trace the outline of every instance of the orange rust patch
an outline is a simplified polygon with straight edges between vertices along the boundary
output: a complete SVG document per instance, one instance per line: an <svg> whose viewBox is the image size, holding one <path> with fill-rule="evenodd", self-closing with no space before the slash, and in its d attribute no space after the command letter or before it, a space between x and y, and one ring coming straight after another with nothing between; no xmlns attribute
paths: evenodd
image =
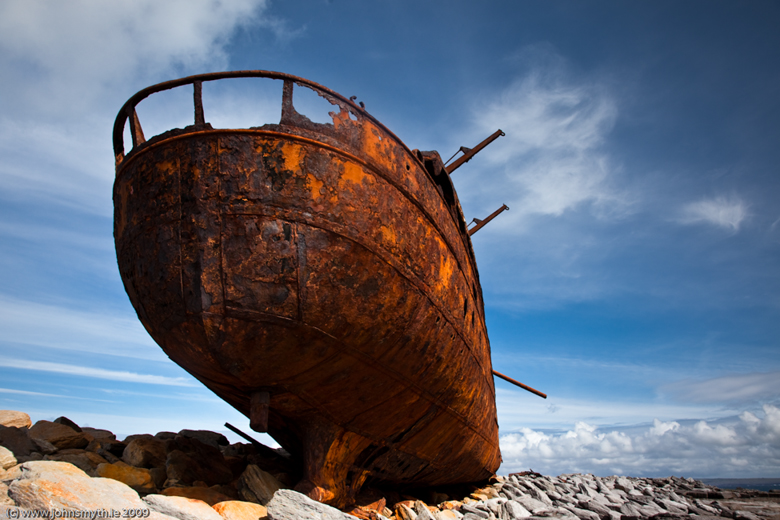
<svg viewBox="0 0 780 520"><path fill-rule="evenodd" d="M324 184L323 182L319 180L310 173L307 177L310 188L312 199L317 200L322 196L321 190Z"/></svg>
<svg viewBox="0 0 780 520"><path fill-rule="evenodd" d="M397 238L396 234L392 229L388 227L383 225L380 229L383 239L387 242L392 244L396 244Z"/></svg>
<svg viewBox="0 0 780 520"><path fill-rule="evenodd" d="M285 142L282 147L282 154L285 163L284 166L287 170L294 171L299 171L304 153L303 147L297 143L289 142Z"/></svg>
<svg viewBox="0 0 780 520"><path fill-rule="evenodd" d="M344 172L341 179L352 182L356 184L360 184L366 176L366 175L360 167L355 164L347 161L344 165Z"/></svg>

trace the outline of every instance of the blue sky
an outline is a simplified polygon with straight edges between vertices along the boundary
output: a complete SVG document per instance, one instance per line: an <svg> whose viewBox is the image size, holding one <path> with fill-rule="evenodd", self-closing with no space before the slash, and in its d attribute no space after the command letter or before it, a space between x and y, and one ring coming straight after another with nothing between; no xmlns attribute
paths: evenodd
<svg viewBox="0 0 780 520"><path fill-rule="evenodd" d="M243 69L277 70L305 77L358 100L412 148L439 150L447 158L461 145L472 146L499 127L507 134L452 175L467 217L482 217L505 202L511 209L473 237L482 282L495 368L551 395L547 401L496 382L504 472L530 468L549 474L576 471L641 476L780 477L780 116L780 6L772 1L534 2L392 1L151 0L55 3L27 0L0 3L0 348L0 408L24 410L36 420L66 415L77 422L125 434L191 428L222 430L226 420L249 431L248 422L166 358L139 324L119 279L113 246L111 125L124 100L146 85L194 73ZM241 125L278 116L278 108L240 81L223 88L204 88L205 116L217 126ZM147 136L191 122L190 92L143 103L138 109Z"/></svg>

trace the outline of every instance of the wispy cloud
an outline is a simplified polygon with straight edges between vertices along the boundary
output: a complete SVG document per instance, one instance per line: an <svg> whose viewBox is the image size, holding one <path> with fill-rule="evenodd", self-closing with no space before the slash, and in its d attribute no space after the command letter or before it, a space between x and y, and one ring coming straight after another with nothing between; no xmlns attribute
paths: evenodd
<svg viewBox="0 0 780 520"><path fill-rule="evenodd" d="M719 197L704 199L684 205L678 221L684 224L698 224L702 223L711 224L734 232L738 231L743 222L749 217L748 204L736 197Z"/></svg>
<svg viewBox="0 0 780 520"><path fill-rule="evenodd" d="M775 476L780 458L780 409L765 404L762 417L747 411L735 417L720 421L653 421L652 426L626 431L615 429L599 429L584 422L577 423L573 429L559 434L550 434L526 428L502 436L500 441L504 462L500 471L507 472L530 468L548 474L587 472L603 475L666 476L670 474L703 477Z"/></svg>
<svg viewBox="0 0 780 520"><path fill-rule="evenodd" d="M105 402L111 402L113 401L98 399L70 395L56 394L18 390L14 389L0 388L0 393L21 395L28 396L53 397L55 398L83 400Z"/></svg>
<svg viewBox="0 0 780 520"><path fill-rule="evenodd" d="M780 398L780 371L760 373L735 374L704 380L694 380L688 379L663 386L660 390L664 393L677 399L702 403L719 403L757 401L768 401Z"/></svg>
<svg viewBox="0 0 780 520"><path fill-rule="evenodd" d="M551 394L548 399L543 400L524 392L498 387L496 396L501 432L510 432L524 427L539 429L565 429L578 422L585 422L596 427L607 427L619 425L648 423L655 417L665 421L674 420L680 417L721 418L739 413L740 409L729 409L719 404L666 402L648 399L629 399L622 395L612 398L582 397L584 398L558 397L549 388L539 388Z"/></svg>
<svg viewBox="0 0 780 520"><path fill-rule="evenodd" d="M616 211L628 203L627 197L616 188L613 182L617 168L604 148L607 137L614 125L618 113L617 104L605 86L595 81L571 76L559 57L534 66L528 74L518 78L486 104L476 107L474 119L479 132L486 135L499 127L507 133L492 145L485 158L503 171L502 190L502 198L513 210L512 216L503 218L503 227L507 228L510 220L516 224L528 215L546 215L557 216L588 203L600 211ZM468 186L470 192L479 186Z"/></svg>
<svg viewBox="0 0 780 520"><path fill-rule="evenodd" d="M193 382L183 377L171 377L112 370L90 367L57 363L5 358L0 357L0 366L10 368L47 372L76 376L126 382L146 384L176 386L198 386Z"/></svg>
<svg viewBox="0 0 780 520"><path fill-rule="evenodd" d="M149 84L198 71L224 69L228 60L224 48L239 27L253 23L262 26L282 41L285 34L294 34L281 20L266 16L268 0L176 0L161 2L150 0L102 2L75 0L66 4L32 0L22 3L0 2L0 65L6 78L17 79L0 83L0 152L4 159L0 167L0 196L49 202L104 216L111 216L110 197L114 166L110 143L111 124L122 103L135 91Z"/></svg>
<svg viewBox="0 0 780 520"><path fill-rule="evenodd" d="M137 319L129 316L113 314L109 311L86 311L73 309L79 305L73 302L63 302L59 304L47 304L16 299L0 295L0 327L3 331L2 342L67 350L153 360L165 360L164 356Z"/></svg>

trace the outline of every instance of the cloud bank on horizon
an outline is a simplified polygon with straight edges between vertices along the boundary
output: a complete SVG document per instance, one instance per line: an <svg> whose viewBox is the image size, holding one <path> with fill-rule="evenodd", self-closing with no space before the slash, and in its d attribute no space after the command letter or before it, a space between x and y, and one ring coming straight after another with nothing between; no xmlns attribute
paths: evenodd
<svg viewBox="0 0 780 520"><path fill-rule="evenodd" d="M115 114L130 95L149 84L211 70L270 69L304 76L346 94L360 93L372 113L414 148L436 148L446 158L461 145L471 146L499 127L507 133L452 176L467 217L482 217L505 202L511 209L473 238L482 280L495 367L551 395L545 403L496 384L505 472L530 468L547 473L583 471L604 474L715 476L777 476L780 471L780 319L780 239L777 166L780 112L773 85L780 84L780 43L775 30L780 8L761 2L737 11L724 2L692 2L689 6L601 4L586 11L574 1L549 6L500 3L475 10L434 1L410 20L411 4L369 6L353 0L338 4L315 0L296 6L265 0L118 1L109 3L81 0L64 5L34 0L0 4L0 217L0 407L24 410L37 419L60 416L125 434L187 428L222 429L223 421L247 422L166 358L140 325L124 293L113 252L111 187L114 170L109 135ZM204 91L207 117L222 126L278 117L273 106L238 84L233 89ZM191 109L179 110L175 96L138 107L145 130L185 125ZM471 27L453 40L452 27ZM776 45L758 45L755 34ZM688 20L685 31L671 21Z"/></svg>

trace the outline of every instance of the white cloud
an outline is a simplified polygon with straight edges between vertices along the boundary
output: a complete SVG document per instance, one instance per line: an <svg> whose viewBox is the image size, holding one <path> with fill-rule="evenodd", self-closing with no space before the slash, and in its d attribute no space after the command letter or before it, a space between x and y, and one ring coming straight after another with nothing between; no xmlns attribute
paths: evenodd
<svg viewBox="0 0 780 520"><path fill-rule="evenodd" d="M656 419L652 426L628 431L616 429L599 429L582 422L576 424L574 428L564 433L551 434L524 428L517 432L502 435L500 441L504 462L501 469L502 473L532 468L543 473L554 475L573 472L586 472L602 475L618 474L640 476L680 475L702 477L776 476L780 466L780 409L770 405L764 405L762 418L749 412L717 422L697 421L686 424L677 421L663 422Z"/></svg>
<svg viewBox="0 0 780 520"><path fill-rule="evenodd" d="M117 381L145 384L176 386L198 386L189 379L181 377L173 377L145 374L141 374L125 371L119 371L90 367L48 362L6 358L0 357L0 366L3 367L46 372Z"/></svg>
<svg viewBox="0 0 780 520"><path fill-rule="evenodd" d="M735 232L739 230L740 226L749 216L748 205L743 201L736 197L725 197L721 196L689 203L683 206L678 221L684 224L694 224L705 223L714 225Z"/></svg>
<svg viewBox="0 0 780 520"><path fill-rule="evenodd" d="M44 0L27 0L23 2L3 2L0 6L0 48L5 57L2 61L7 75L10 70L29 79L22 83L5 82L6 86L15 85L13 93L26 100L37 103L46 111L85 105L109 85L122 85L129 80L137 81L139 75L147 77L176 66L191 68L209 64L214 67L224 67L228 60L222 49L237 26L258 20L267 4L266 0L173 0L162 2L151 0L116 0L109 2L90 0L75 0L68 2L48 2Z"/></svg>

